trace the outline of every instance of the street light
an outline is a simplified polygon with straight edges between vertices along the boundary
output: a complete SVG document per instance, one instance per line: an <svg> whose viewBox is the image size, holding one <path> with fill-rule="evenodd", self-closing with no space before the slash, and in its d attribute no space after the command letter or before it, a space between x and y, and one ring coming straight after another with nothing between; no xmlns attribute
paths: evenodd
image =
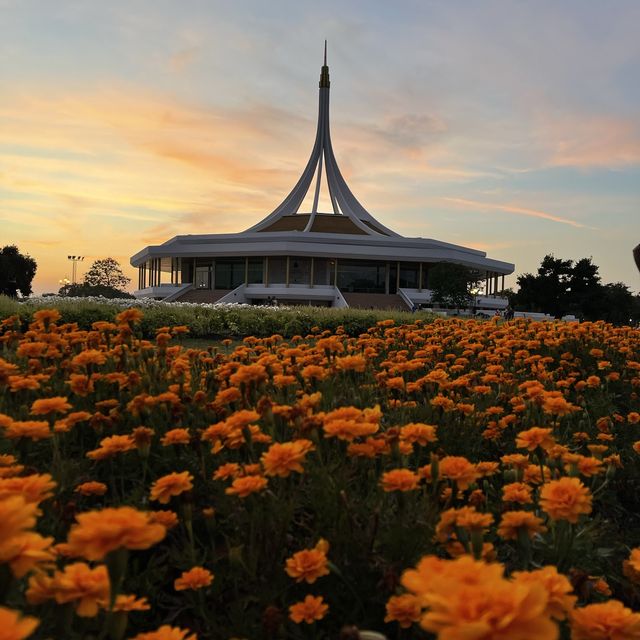
<svg viewBox="0 0 640 640"><path fill-rule="evenodd" d="M84 260L84 256L82 256L68 255L68 260L72 261L72 284L76 284L77 262L82 261Z"/></svg>

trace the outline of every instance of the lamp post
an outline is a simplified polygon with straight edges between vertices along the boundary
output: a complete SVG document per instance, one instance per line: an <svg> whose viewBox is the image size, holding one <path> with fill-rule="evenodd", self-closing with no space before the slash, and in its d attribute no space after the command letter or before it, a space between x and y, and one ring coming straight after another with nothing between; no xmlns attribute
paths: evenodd
<svg viewBox="0 0 640 640"><path fill-rule="evenodd" d="M76 284L77 264L79 261L83 261L85 256L81 256L69 255L68 260L72 261L72 284Z"/></svg>

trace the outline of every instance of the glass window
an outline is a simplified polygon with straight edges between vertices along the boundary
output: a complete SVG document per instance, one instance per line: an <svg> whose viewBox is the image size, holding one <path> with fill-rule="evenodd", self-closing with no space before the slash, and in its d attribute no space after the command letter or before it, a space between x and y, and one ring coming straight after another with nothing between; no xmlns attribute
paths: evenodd
<svg viewBox="0 0 640 640"><path fill-rule="evenodd" d="M338 281L337 286L342 290L350 292L377 293L385 293L385 282L386 266L385 262L353 261L338 260Z"/></svg>
<svg viewBox="0 0 640 640"><path fill-rule="evenodd" d="M259 284L263 283L263 273L264 259L261 257L257 258L249 258L248 265L248 284Z"/></svg>
<svg viewBox="0 0 640 640"><path fill-rule="evenodd" d="M234 289L244 283L245 275L245 261L243 257L242 259L220 260L215 260L215 289L229 290Z"/></svg>
<svg viewBox="0 0 640 640"><path fill-rule="evenodd" d="M418 265L410 263L401 263L400 268L400 288L411 288L413 289L418 288Z"/></svg>

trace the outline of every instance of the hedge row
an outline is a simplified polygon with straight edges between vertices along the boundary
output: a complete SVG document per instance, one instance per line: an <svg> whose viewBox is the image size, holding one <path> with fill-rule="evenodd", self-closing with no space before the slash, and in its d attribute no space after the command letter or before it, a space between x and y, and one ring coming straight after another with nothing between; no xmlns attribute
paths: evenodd
<svg viewBox="0 0 640 640"><path fill-rule="evenodd" d="M341 309L314 307L266 307L246 305L208 305L164 303L144 304L133 303L125 306L141 308L145 313L141 326L144 337L153 337L158 328L165 326L186 325L192 338L228 338L249 336L266 337L277 333L287 337L309 334L314 326L334 332L341 325L349 336L357 336L383 319L392 319L398 324L410 323L418 317L429 322L433 316L423 312L416 314L401 311L383 310ZM57 309L62 315L62 322L75 323L82 329L89 329L95 321L111 321L123 308L123 301L72 300L56 297L18 301L0 295L0 320L12 315L18 315L24 323L30 322L34 312L45 307Z"/></svg>

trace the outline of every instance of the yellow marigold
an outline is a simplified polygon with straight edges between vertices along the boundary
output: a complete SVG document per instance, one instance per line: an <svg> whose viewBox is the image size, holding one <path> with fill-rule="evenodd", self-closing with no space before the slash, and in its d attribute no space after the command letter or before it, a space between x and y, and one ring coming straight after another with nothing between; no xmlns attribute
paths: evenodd
<svg viewBox="0 0 640 640"><path fill-rule="evenodd" d="M516 439L516 447L533 451L539 447L545 450L549 449L555 444L555 440L551 434L553 429L549 428L533 427L525 431L519 432Z"/></svg>
<svg viewBox="0 0 640 640"><path fill-rule="evenodd" d="M184 428L176 428L171 430L167 431L161 440L161 444L164 446L168 446L182 444L189 444L191 438L188 429Z"/></svg>
<svg viewBox="0 0 640 640"><path fill-rule="evenodd" d="M128 451L135 449L135 443L133 437L130 435L114 435L101 440L99 448L86 453L86 457L95 460L103 460Z"/></svg>
<svg viewBox="0 0 640 640"><path fill-rule="evenodd" d="M426 446L427 444L437 442L436 430L436 426L419 423L410 423L401 427L400 432L400 437L404 440L412 444L416 443L422 446Z"/></svg>
<svg viewBox="0 0 640 640"><path fill-rule="evenodd" d="M322 596L317 596L307 595L303 601L295 603L289 607L289 616L292 621L298 624L304 621L306 624L311 624L318 620L323 619L328 611L329 607L324 601Z"/></svg>
<svg viewBox="0 0 640 640"><path fill-rule="evenodd" d="M503 502L514 502L520 504L528 504L532 503L532 488L527 484L520 482L515 482L513 483L505 484L503 487Z"/></svg>
<svg viewBox="0 0 640 640"><path fill-rule="evenodd" d="M305 472L302 465L308 452L313 451L315 448L312 442L306 439L298 439L291 442L272 444L266 452L262 454L261 461L265 471L265 475L270 476L288 477L293 470L299 473Z"/></svg>
<svg viewBox="0 0 640 640"><path fill-rule="evenodd" d="M176 627L172 627L168 625L163 625L155 631L140 633L131 640L197 640L197 635L187 630Z"/></svg>
<svg viewBox="0 0 640 640"><path fill-rule="evenodd" d="M633 612L617 600L610 600L606 602L588 605L574 610L571 617L571 640L640 640L640 614Z"/></svg>
<svg viewBox="0 0 640 640"><path fill-rule="evenodd" d="M30 410L31 415L47 415L51 413L67 413L72 408L71 404L67 402L67 398L59 396L60 397L43 398L35 400L32 404L31 411Z"/></svg>
<svg viewBox="0 0 640 640"><path fill-rule="evenodd" d="M225 493L229 495L237 495L241 498L245 498L251 494L262 491L266 488L268 483L267 478L259 475L248 475L241 477L235 478L231 486L226 489Z"/></svg>
<svg viewBox="0 0 640 640"><path fill-rule="evenodd" d="M48 421L13 421L5 430L4 434L7 439L27 438L36 441L48 438L53 435L50 429Z"/></svg>
<svg viewBox="0 0 640 640"><path fill-rule="evenodd" d="M640 584L640 548L633 548L631 551L628 559L623 562L623 573L628 579L637 584Z"/></svg>
<svg viewBox="0 0 640 640"><path fill-rule="evenodd" d="M566 576L557 572L556 566L547 566L540 569L528 572L514 572L512 575L514 581L521 583L534 583L541 584L548 593L547 614L554 619L559 620L564 620L572 611L578 598L571 594L573 590L572 584Z"/></svg>
<svg viewBox="0 0 640 640"><path fill-rule="evenodd" d="M94 617L98 613L100 606L108 602L110 594L110 583L106 565L100 565L92 569L88 564L78 562L65 567L62 572L58 571L54 573L53 582L54 596L57 603L61 604L73 602L78 616L83 617Z"/></svg>
<svg viewBox="0 0 640 640"><path fill-rule="evenodd" d="M134 595L119 594L116 599L113 610L116 611L128 612L133 611L142 611L149 610L150 606L147 601L146 597L138 598Z"/></svg>
<svg viewBox="0 0 640 640"><path fill-rule="evenodd" d="M409 491L417 489L420 476L408 469L401 468L388 471L382 474L381 484L385 492L400 491Z"/></svg>
<svg viewBox="0 0 640 640"><path fill-rule="evenodd" d="M53 565L56 556L51 547L53 540L52 536L46 538L35 532L26 532L14 538L14 549L10 557L5 560L9 565L11 571L16 578L21 578L34 569L42 569L47 568Z"/></svg>
<svg viewBox="0 0 640 640"><path fill-rule="evenodd" d="M159 524L163 526L168 530L176 526L179 522L177 514L173 511L169 510L157 510L148 512L149 516L150 522Z"/></svg>
<svg viewBox="0 0 640 640"><path fill-rule="evenodd" d="M543 485L540 494L540 507L554 520L567 520L572 523L576 523L581 514L589 514L592 509L592 497L589 490L578 478L570 477L563 477L558 480L553 480Z"/></svg>
<svg viewBox="0 0 640 640"><path fill-rule="evenodd" d="M3 640L22 640L30 636L39 625L38 619L28 616L22 617L20 612L9 609L4 607L0 607L0 633Z"/></svg>
<svg viewBox="0 0 640 640"><path fill-rule="evenodd" d="M166 534L165 526L152 522L148 513L139 511L131 507L126 507L111 508L83 513L77 516L77 523L72 526L68 536L68 544L71 552L88 560L101 560L110 552L120 548L133 549L146 549L152 546L164 538Z"/></svg>
<svg viewBox="0 0 640 640"><path fill-rule="evenodd" d="M168 504L172 496L177 496L193 488L193 476L187 471L183 472L174 472L164 476L155 481L151 487L150 498L163 504Z"/></svg>
<svg viewBox="0 0 640 640"><path fill-rule="evenodd" d="M177 592L178 591L190 589L191 590L197 590L209 586L213 582L214 576L210 571L202 567L196 566L189 570L182 573L180 577L174 581L174 587Z"/></svg>
<svg viewBox="0 0 640 640"><path fill-rule="evenodd" d="M519 530L525 531L529 537L533 537L537 533L543 533L547 530L543 523L542 519L527 511L507 511L502 514L502 518L497 530L498 535L504 539L517 539Z"/></svg>
<svg viewBox="0 0 640 640"><path fill-rule="evenodd" d="M89 481L79 485L75 487L75 492L82 494L83 496L87 496L96 495L100 496L104 495L107 491L107 485L101 482L93 481Z"/></svg>
<svg viewBox="0 0 640 640"><path fill-rule="evenodd" d="M401 628L409 628L412 624L420 619L422 611L418 598L412 594L404 594L390 597L386 604L386 615L384 619L385 623L394 621L398 622Z"/></svg>
<svg viewBox="0 0 640 640"><path fill-rule="evenodd" d="M439 472L442 477L454 481L457 485L458 489L464 491L477 479L479 475L475 466L468 460L464 457L458 456L444 456L439 463Z"/></svg>
<svg viewBox="0 0 640 640"><path fill-rule="evenodd" d="M441 560L430 555L421 560L415 569L404 572L401 582L407 589L415 594L426 611L421 617L420 626L440 638L460 639L469 638L488 640L557 640L558 628L548 615L546 610L548 599L547 591L540 584L520 584L504 579L502 566L475 560L466 554L453 560Z"/></svg>
<svg viewBox="0 0 640 640"><path fill-rule="evenodd" d="M310 584L314 583L318 578L329 574L327 554L329 546L326 540L320 539L313 549L306 549L295 553L285 561L285 570L287 574L298 582L304 581Z"/></svg>

